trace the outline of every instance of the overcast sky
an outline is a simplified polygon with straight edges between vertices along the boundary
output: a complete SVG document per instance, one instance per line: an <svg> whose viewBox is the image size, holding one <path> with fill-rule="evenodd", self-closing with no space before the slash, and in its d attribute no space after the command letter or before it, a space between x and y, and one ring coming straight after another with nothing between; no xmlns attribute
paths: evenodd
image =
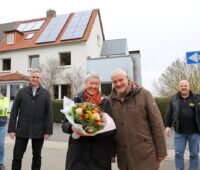
<svg viewBox="0 0 200 170"><path fill-rule="evenodd" d="M106 40L111 39L127 38L129 51L134 50L140 50L141 53L142 77L143 86L153 91L152 82L158 79L159 77L174 60L178 58L184 57L186 52L191 51L200 51L200 0L20 0L16 1L10 0L1 1L0 10L0 23L5 23L15 21L45 17L47 9L56 9L57 15L86 10L90 10L96 8L100 9L104 32Z"/></svg>

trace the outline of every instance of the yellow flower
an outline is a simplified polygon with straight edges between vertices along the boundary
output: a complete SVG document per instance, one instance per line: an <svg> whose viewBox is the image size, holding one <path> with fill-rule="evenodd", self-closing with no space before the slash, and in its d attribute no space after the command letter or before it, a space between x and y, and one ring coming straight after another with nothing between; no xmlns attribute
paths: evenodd
<svg viewBox="0 0 200 170"><path fill-rule="evenodd" d="M100 120L100 115L97 113L92 114L94 115L94 119L96 120Z"/></svg>
<svg viewBox="0 0 200 170"><path fill-rule="evenodd" d="M96 113L96 109L95 111L93 108L92 113Z"/></svg>
<svg viewBox="0 0 200 170"><path fill-rule="evenodd" d="M87 114L92 114L92 112L91 111L87 111Z"/></svg>
<svg viewBox="0 0 200 170"><path fill-rule="evenodd" d="M90 113L89 111L88 116L90 119L94 119L94 116L91 111Z"/></svg>

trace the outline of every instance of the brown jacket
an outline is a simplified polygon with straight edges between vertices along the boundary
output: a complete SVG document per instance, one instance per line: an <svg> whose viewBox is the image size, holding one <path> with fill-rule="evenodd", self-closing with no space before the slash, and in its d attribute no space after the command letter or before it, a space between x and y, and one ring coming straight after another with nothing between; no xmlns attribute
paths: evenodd
<svg viewBox="0 0 200 170"><path fill-rule="evenodd" d="M138 170L157 170L159 167L159 162L157 157L165 157L167 154L165 138L164 131L164 127L160 112L150 92L146 89L137 87L137 88L131 90L127 96L125 97L123 101L118 97L115 90L112 91L110 98L111 105L113 114L113 118L116 124L117 129L115 137L116 146L116 150L118 165L119 169Z"/></svg>

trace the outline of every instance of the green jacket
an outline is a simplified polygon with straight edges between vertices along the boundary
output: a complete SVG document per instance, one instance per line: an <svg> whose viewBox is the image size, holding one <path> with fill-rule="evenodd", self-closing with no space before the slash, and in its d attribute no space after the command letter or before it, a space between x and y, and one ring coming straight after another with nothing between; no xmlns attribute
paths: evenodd
<svg viewBox="0 0 200 170"><path fill-rule="evenodd" d="M2 125L6 123L7 121L7 114L9 105L9 101L8 98L4 97L0 97L0 125Z"/></svg>

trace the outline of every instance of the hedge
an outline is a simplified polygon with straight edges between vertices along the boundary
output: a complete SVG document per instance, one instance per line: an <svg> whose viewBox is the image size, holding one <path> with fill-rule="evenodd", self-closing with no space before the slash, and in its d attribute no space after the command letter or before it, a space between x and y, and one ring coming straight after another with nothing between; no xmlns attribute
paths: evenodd
<svg viewBox="0 0 200 170"><path fill-rule="evenodd" d="M64 114L59 111L62 109L63 109L63 100L59 100L55 99L53 101L53 114L54 112L53 117L53 121L56 123L61 123L64 118Z"/></svg>
<svg viewBox="0 0 200 170"><path fill-rule="evenodd" d="M64 118L64 114L59 111L63 108L63 100L58 100L54 99L53 102L53 106L54 120L53 118L54 122L59 123L61 123ZM162 116L164 122L165 117L165 113L166 113L169 101L170 98L168 97L164 97L162 98L155 98L155 100L158 106Z"/></svg>
<svg viewBox="0 0 200 170"><path fill-rule="evenodd" d="M165 122L164 119L165 121L165 116L169 102L170 98L168 97L164 97L160 98L155 98L155 100L158 106L162 116L163 120L163 122Z"/></svg>

